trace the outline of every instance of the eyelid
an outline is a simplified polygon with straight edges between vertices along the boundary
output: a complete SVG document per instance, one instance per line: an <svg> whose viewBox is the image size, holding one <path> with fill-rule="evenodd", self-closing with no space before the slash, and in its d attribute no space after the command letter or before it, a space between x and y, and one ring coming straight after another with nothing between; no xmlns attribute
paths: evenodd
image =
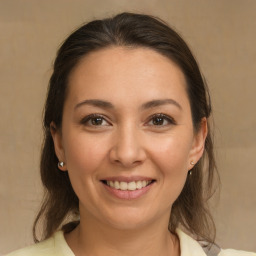
<svg viewBox="0 0 256 256"><path fill-rule="evenodd" d="M158 128L164 127L170 125L175 125L177 124L174 118L166 114L162 113L156 113L148 117L145 123L146 126L156 126L157 128L157 125L151 124L149 124L150 120L151 122L153 118L157 118L158 117L162 118L169 123L164 125L159 125ZM88 123L91 119L96 118L101 118L108 124L106 125L98 125L98 128L104 126L109 126L113 125L111 123L105 115L93 113L86 116L81 119L80 124L85 125L91 126L93 127L97 127L97 125L90 124Z"/></svg>
<svg viewBox="0 0 256 256"><path fill-rule="evenodd" d="M146 124L147 124L151 121L152 121L153 118L158 117L164 118L164 119L168 121L168 125L176 125L177 123L174 118L168 115L161 113L157 113L152 115L147 119ZM159 125L159 127L162 127L167 125Z"/></svg>
<svg viewBox="0 0 256 256"><path fill-rule="evenodd" d="M96 118L101 118L109 124L107 125L111 125L111 124L107 119L109 118L105 118L107 117L101 114L99 114L93 113L95 114L90 114L82 118L80 122L81 124L86 125L91 119ZM96 127L97 125L91 125L93 124L87 126L94 126ZM100 126L107 126L105 125L98 125Z"/></svg>

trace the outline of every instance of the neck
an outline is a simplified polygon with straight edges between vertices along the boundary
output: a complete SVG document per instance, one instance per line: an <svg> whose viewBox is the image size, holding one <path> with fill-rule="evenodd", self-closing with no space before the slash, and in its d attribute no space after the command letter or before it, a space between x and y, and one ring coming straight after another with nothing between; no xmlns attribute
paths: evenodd
<svg viewBox="0 0 256 256"><path fill-rule="evenodd" d="M97 255L112 256L118 255L127 256L134 256L138 255L143 256L160 255L162 256L179 255L179 244L178 239L175 235L170 233L167 228L168 224L168 219L161 223L159 220L155 223L134 229L124 230L109 226L96 220L91 219L87 217L88 218L81 218L81 221L78 227L70 233L66 235L66 240L76 256L92 256L90 255L99 256Z"/></svg>

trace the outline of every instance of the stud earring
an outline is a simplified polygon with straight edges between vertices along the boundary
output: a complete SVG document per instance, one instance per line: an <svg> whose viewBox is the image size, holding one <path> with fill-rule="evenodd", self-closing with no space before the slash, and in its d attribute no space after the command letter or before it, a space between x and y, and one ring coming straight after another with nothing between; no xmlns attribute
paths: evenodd
<svg viewBox="0 0 256 256"><path fill-rule="evenodd" d="M192 175L192 170L189 170L188 173L188 175ZM190 161L190 164L193 166L196 164L192 161ZM192 166L192 168L193 168L193 167Z"/></svg>
<svg viewBox="0 0 256 256"><path fill-rule="evenodd" d="M58 166L59 168L63 168L64 166L64 162L60 161L62 162L58 162Z"/></svg>

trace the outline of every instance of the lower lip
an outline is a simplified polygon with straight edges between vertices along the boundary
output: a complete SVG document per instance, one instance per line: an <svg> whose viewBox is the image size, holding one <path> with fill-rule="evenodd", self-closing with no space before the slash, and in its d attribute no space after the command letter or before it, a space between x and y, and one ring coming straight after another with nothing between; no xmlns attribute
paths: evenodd
<svg viewBox="0 0 256 256"><path fill-rule="evenodd" d="M116 197L120 199L130 200L139 198L140 197L148 192L152 187L155 182L154 182L144 187L143 188L131 191L127 190L121 190L113 188L103 183L102 183L108 192L109 192Z"/></svg>

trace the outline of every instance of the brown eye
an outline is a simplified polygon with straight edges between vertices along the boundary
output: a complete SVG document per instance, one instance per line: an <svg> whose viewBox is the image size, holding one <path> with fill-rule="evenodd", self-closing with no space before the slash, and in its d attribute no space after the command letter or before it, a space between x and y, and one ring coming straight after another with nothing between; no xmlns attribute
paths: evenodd
<svg viewBox="0 0 256 256"><path fill-rule="evenodd" d="M94 114L87 116L81 120L81 124L85 125L86 126L108 126L111 124L102 116L97 114Z"/></svg>
<svg viewBox="0 0 256 256"><path fill-rule="evenodd" d="M92 125L102 125L102 124L104 120L102 117L95 117L90 119L92 120L90 121Z"/></svg>
<svg viewBox="0 0 256 256"><path fill-rule="evenodd" d="M158 117L159 116L152 118L152 121L153 125L163 125L165 120L163 117L160 116Z"/></svg>
<svg viewBox="0 0 256 256"><path fill-rule="evenodd" d="M151 117L149 121L148 121L147 125L154 126L162 126L175 125L176 123L173 118L164 114L156 114L152 116Z"/></svg>

